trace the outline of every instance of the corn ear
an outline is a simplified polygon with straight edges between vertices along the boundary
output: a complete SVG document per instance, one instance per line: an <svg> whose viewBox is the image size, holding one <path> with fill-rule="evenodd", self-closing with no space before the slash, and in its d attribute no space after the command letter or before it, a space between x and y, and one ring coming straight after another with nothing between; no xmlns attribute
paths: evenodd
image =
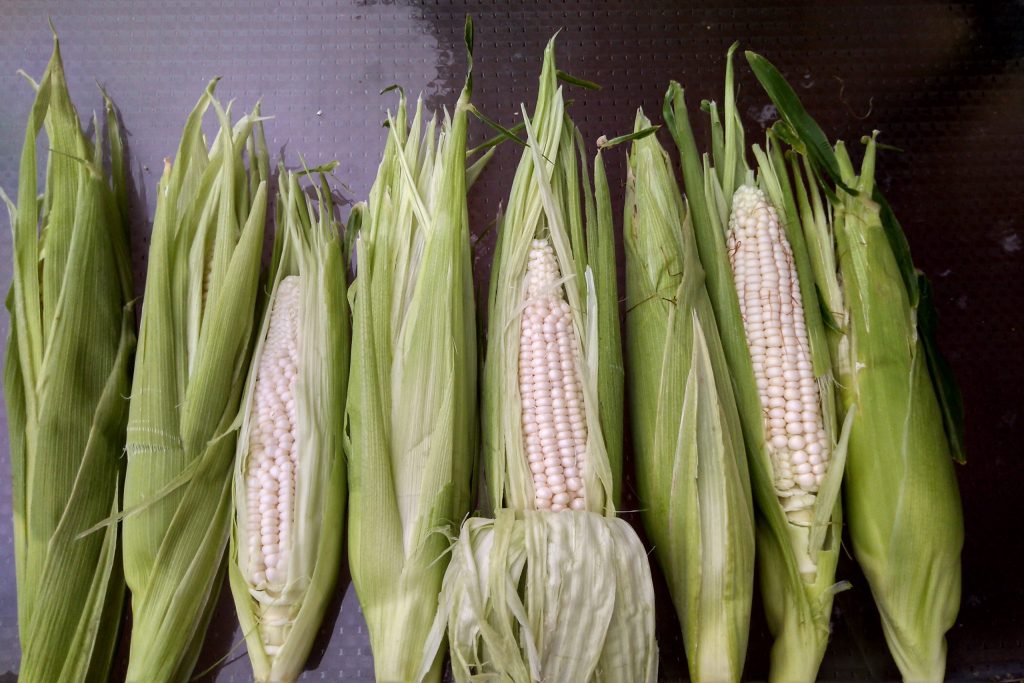
<svg viewBox="0 0 1024 683"><path fill-rule="evenodd" d="M860 173L856 173L842 142L832 148L778 71L761 56L746 53L754 72L781 113L780 131L804 158L804 164L793 163L794 176L804 169L809 184L797 191L802 212L816 219L803 222L808 241L831 255L816 272L816 285L825 295L826 316L830 320L829 345L842 409L851 411L848 464L843 486L854 555L863 570L881 615L883 628L890 650L906 681L941 681L944 676L946 651L945 632L953 625L959 607L963 521L952 459L963 460L960 401L955 382L934 344L934 317L926 281L913 267L906 238L875 182L876 142L869 137ZM829 201L831 213L821 206L819 185Z"/></svg>
<svg viewBox="0 0 1024 683"><path fill-rule="evenodd" d="M127 436L127 469L123 528L125 577L132 594L133 627L127 677L129 681L182 681L190 678L224 574L224 559L231 521L231 486L239 403L249 368L266 208L266 152L258 110L241 118L234 126L213 95L214 80L188 118L176 158L167 162L159 185ZM209 151L201 132L202 118L212 102L221 127ZM243 157L247 147L253 155L246 173Z"/></svg>
<svg viewBox="0 0 1024 683"><path fill-rule="evenodd" d="M628 385L640 499L644 522L667 580L682 630L692 681L740 681L745 657L754 577L754 521L749 479L736 403L694 239L691 213L683 205L668 156L653 135L633 142L629 157L624 226L627 273L627 339ZM637 133L651 126L641 111L634 126Z"/></svg>
<svg viewBox="0 0 1024 683"><path fill-rule="evenodd" d="M887 643L906 681L943 680L946 650L944 634L954 623L960 600L960 554L963 542L963 520L951 458L963 461L957 387L934 344L934 315L925 278L913 268L905 236L881 193L874 187L875 143L871 138L858 176L843 146L815 145L816 154L809 154L810 141L824 141L824 136L780 76L763 58L748 53L753 68L772 98L785 98L785 128L803 155L807 178L816 178L832 209L809 227L836 253L833 270L821 273L818 287L835 287L843 295L830 301L829 315L836 323L830 333L830 347L839 384L840 402L854 410L848 473L844 484L854 556L862 567L880 611ZM817 198L818 186L811 180L809 194Z"/></svg>
<svg viewBox="0 0 1024 683"><path fill-rule="evenodd" d="M443 651L426 647L447 562L448 538L470 509L476 445L476 336L466 195L466 139L471 79L467 81L452 115L424 123L423 100L418 101L412 121L408 122L404 94L389 121L386 149L367 205L358 205L360 231L356 239L357 275L352 288L353 344L347 415L350 507L349 558L352 577L367 622L378 681L440 681Z"/></svg>
<svg viewBox="0 0 1024 683"><path fill-rule="evenodd" d="M345 281L345 264L327 182L322 175L316 203L302 191L298 174L280 170L277 205L278 227L270 297L264 315L243 400L233 483L235 522L232 528L228 574L256 681L295 681L302 671L335 587L340 566L346 485L344 455L342 451L344 408L348 377L349 325ZM276 538L276 566L267 571L265 537ZM280 485L271 490L265 485L268 477Z"/></svg>
<svg viewBox="0 0 1024 683"><path fill-rule="evenodd" d="M492 267L488 327L487 353L484 366L483 429L485 472L491 509L535 510L537 498L523 431L525 412L521 397L520 371L524 321L531 298L528 283L531 260L541 243L551 252L558 277L546 287L569 308L570 349L584 412L586 465L580 475L585 492L585 510L613 516L621 477L622 410L621 343L617 335L618 312L614 265L614 248L607 186L601 161L595 162L595 177L604 185L599 205L594 202L585 168L582 205L576 128L565 114L551 40L546 48L536 108L532 118L522 109L529 144L521 159L503 218Z"/></svg>
<svg viewBox="0 0 1024 683"><path fill-rule="evenodd" d="M707 275L707 285L734 386L758 515L756 535L759 576L769 627L775 639L771 652L770 680L780 682L814 680L827 645L833 594L846 586L834 580L840 546L841 510L838 497L847 448L837 413L826 338L801 224L783 163L770 143L768 152L753 146L758 162L758 176L746 168L742 128L736 108L732 58L736 45L728 54L724 119L719 121L717 107L709 104L715 156L700 158L688 118L683 89L673 82L666 96L664 114L677 145L699 253ZM745 328L727 240L737 190L761 193L776 214L800 296L793 299L803 316L807 339L806 362L810 364L822 440L832 459L811 493L794 500L781 484L787 481L765 420L769 405L758 384L750 339ZM720 129L721 144L714 144L715 131Z"/></svg>
<svg viewBox="0 0 1024 683"><path fill-rule="evenodd" d="M553 40L545 51L537 106L533 118L523 111L528 146L522 156L499 234L491 280L488 349L484 373L484 437L489 501L496 518L467 520L455 545L430 640L438 648L447 629L456 680L575 681L652 682L657 679L657 647L654 634L653 584L643 546L630 526L615 517L615 500L620 490L622 379L610 196L600 155L594 165L595 192L591 194L589 173L576 159L581 137L565 113L555 67Z"/></svg>
<svg viewBox="0 0 1024 683"><path fill-rule="evenodd" d="M94 117L95 140L86 139L67 89L59 45L55 34L53 54L36 92L25 135L16 204L0 191L9 209L14 249L13 283L7 298L10 326L4 372L4 387L10 442L19 635L22 651L19 681L78 681L107 679L117 638L124 593L115 525L92 529L119 509L119 483L124 473L120 461L128 413L129 369L135 343L127 228L117 200L126 194L119 130L112 106L107 99L109 146L103 143L99 121ZM38 201L36 139L44 126L48 140L45 185ZM109 149L111 173L104 171L103 155Z"/></svg>

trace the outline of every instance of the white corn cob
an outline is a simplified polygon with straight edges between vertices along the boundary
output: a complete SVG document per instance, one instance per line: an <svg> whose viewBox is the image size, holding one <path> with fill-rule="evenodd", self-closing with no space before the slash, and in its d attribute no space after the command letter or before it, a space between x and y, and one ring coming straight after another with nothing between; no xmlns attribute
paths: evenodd
<svg viewBox="0 0 1024 683"><path fill-rule="evenodd" d="M286 276L279 284L256 380L249 438L250 453L247 466L247 527L249 567L245 569L247 577L255 587L266 590L271 598L282 590L288 582L287 568L295 508L294 502L297 460L297 436L295 386L298 369L300 289L300 276ZM282 643L267 642L268 651Z"/></svg>
<svg viewBox="0 0 1024 683"><path fill-rule="evenodd" d="M585 509L585 489L583 483L587 435L581 383L577 366L578 344L572 322L571 312L562 289L558 264L548 239L537 239L532 242L526 273L526 304L521 327L519 387L522 400L522 424L526 450L533 478L536 508L542 510Z"/></svg>
<svg viewBox="0 0 1024 683"><path fill-rule="evenodd" d="M829 444L824 428L818 385L813 372L799 284L790 245L780 227L777 210L767 201L762 190L744 184L734 194L727 238L729 255L765 421L766 434L773 465L775 490L791 523L810 525L815 496L825 477L829 460Z"/></svg>

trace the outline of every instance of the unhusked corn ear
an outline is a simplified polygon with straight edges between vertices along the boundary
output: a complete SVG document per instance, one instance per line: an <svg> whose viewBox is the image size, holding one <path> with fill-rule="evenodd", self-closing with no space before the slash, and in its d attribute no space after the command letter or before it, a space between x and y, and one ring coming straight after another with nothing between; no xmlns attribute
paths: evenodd
<svg viewBox="0 0 1024 683"><path fill-rule="evenodd" d="M578 366L579 346L573 327L569 306L563 294L558 266L552 247L546 238L532 241L526 272L526 306L522 319L519 384L523 408L522 419L526 450L535 491L535 506L539 510L585 509L585 489L582 478L586 460L587 428Z"/></svg>
<svg viewBox="0 0 1024 683"><path fill-rule="evenodd" d="M852 416L843 493L854 557L863 570L879 611L887 642L905 681L941 681L945 677L946 631L955 623L961 596L961 554L965 529L952 459L963 462L962 404L955 380L935 343L935 314L926 277L915 269L904 232L875 181L877 142L869 136L859 174L841 142L831 144L777 69L763 57L748 51L747 58L758 80L779 109L780 123L805 163L792 159L809 244L816 246L815 282L832 322L827 331L839 402ZM822 207L821 196L827 196L830 212Z"/></svg>
<svg viewBox="0 0 1024 683"><path fill-rule="evenodd" d="M125 577L132 594L132 632L127 678L128 682L183 681L190 679L225 572L224 556L231 530L232 474L237 433L236 421L251 356L266 208L266 151L258 108L233 124L213 95L214 80L189 116L175 158L166 162L158 190L127 433L127 469L124 496L127 511L122 526ZM209 150L202 134L202 117L212 104L221 125Z"/></svg>
<svg viewBox="0 0 1024 683"><path fill-rule="evenodd" d="M286 558L292 547L295 485L297 427L295 397L295 386L298 368L300 276L290 275L281 279L272 309L266 341L258 365L248 445L246 501L249 560L246 575L257 588L279 591L288 581ZM280 647L274 640L267 643L268 647Z"/></svg>
<svg viewBox="0 0 1024 683"><path fill-rule="evenodd" d="M3 386L8 431L13 541L11 547L17 587L18 637L21 649L19 679L25 683L80 682L107 679L118 637L125 591L124 578L119 565L117 514L119 510L131 364L135 343L123 152L116 115L105 94L106 128L93 116L93 139L86 138L68 91L57 35L53 37L53 54L38 84L24 134L15 200L0 190L10 218L13 264L7 302L10 326L6 341ZM46 141L40 147L38 137L45 127ZM104 156L109 155L111 173L105 171ZM4 606L14 601L10 585Z"/></svg>
<svg viewBox="0 0 1024 683"><path fill-rule="evenodd" d="M825 477L830 447L823 424L818 385L812 367L801 293L790 245L780 227L778 213L759 188L743 184L733 197L727 240L731 265L764 418L768 448L772 461L776 492L790 522L808 527L813 520L814 497Z"/></svg>
<svg viewBox="0 0 1024 683"><path fill-rule="evenodd" d="M747 643L754 577L754 515L737 406L693 234L692 211L687 213L668 156L653 134L633 142L629 154L623 233L626 250L626 339L627 383L641 516L666 580L682 632L690 679L697 682L741 681ZM649 130L650 121L638 111L633 131Z"/></svg>
<svg viewBox="0 0 1024 683"><path fill-rule="evenodd" d="M350 497L348 524L349 563L353 581L367 624L377 682L441 681L443 656L440 642L428 642L449 557L449 542L473 501L478 435L476 330L467 192L467 135L472 81L471 72L450 116L425 118L422 97L408 118L404 94L394 115L389 115L388 138L368 204L357 204L356 276L352 288L353 331L352 358L346 417ZM472 25L467 19L467 43L473 36Z"/></svg>

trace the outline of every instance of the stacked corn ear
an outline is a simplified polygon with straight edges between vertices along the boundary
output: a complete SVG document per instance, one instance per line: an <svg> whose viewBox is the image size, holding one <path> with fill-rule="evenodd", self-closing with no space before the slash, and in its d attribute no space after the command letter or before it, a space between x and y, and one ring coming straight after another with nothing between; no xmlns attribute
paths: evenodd
<svg viewBox="0 0 1024 683"><path fill-rule="evenodd" d="M868 138L860 173L856 172L842 143L833 149L777 70L759 55L747 54L756 75L777 105L782 119L779 128L803 156L803 162L793 164L807 239L827 256L816 276L831 321L830 345L842 407L854 411L844 486L847 517L854 554L867 579L879 610L889 648L906 681L943 681L946 655L945 632L953 625L959 607L963 519L952 459L963 460L960 401L955 382L934 343L934 315L926 279L914 270L904 232L875 184L876 141ZM815 178L820 180L829 205L824 207Z"/></svg>
<svg viewBox="0 0 1024 683"><path fill-rule="evenodd" d="M834 581L841 537L840 486L844 468L849 421L840 430L826 334L813 279L813 268L779 146L770 140L767 152L754 145L758 166L757 178L745 165L743 132L736 109L732 57L735 45L728 56L723 123L716 105L709 103L713 155L700 158L688 119L683 89L673 82L666 96L665 115L680 152L683 176L698 249L707 277L707 285L733 382L758 514L756 535L759 576L768 623L774 638L769 680L782 682L814 680L827 644L833 595L846 585Z"/></svg>
<svg viewBox="0 0 1024 683"><path fill-rule="evenodd" d="M324 176L315 188L317 202L303 192L298 175L280 170L275 255L271 289L243 397L233 484L235 522L231 534L229 578L256 681L295 681L302 670L335 587L340 566L346 483L342 446L345 397L348 378L349 327L344 258L330 194Z"/></svg>
<svg viewBox="0 0 1024 683"><path fill-rule="evenodd" d="M176 158L167 162L159 184L127 434L127 470L123 530L125 578L132 593L133 625L127 677L128 681L185 681L191 675L222 580L231 519L231 487L239 404L247 376L252 345L267 197L267 158L258 110L234 123L213 96L213 82L188 118ZM212 102L221 128L208 151L201 131L202 118Z"/></svg>
<svg viewBox="0 0 1024 683"><path fill-rule="evenodd" d="M682 628L692 681L740 681L745 657L754 578L754 514L742 435L729 372L698 257L690 212L684 207L668 156L653 135L634 142L629 157L624 226L627 273L627 339L628 391L641 506L644 523L666 577ZM651 127L641 111L636 117L636 133Z"/></svg>
<svg viewBox="0 0 1024 683"><path fill-rule="evenodd" d="M94 116L95 139L86 139L68 93L58 42L55 35L53 55L40 83L33 82L36 92L25 135L16 203L0 192L8 206L14 245L13 283L6 300L11 322L3 377L10 443L19 634L22 649L20 681L105 681L109 671L123 604L124 582L119 562L116 524L98 525L119 510L120 463L128 412L129 366L135 345L127 224L124 162L116 117L107 100L108 147L102 139L100 122ZM44 126L48 142L45 181L41 194L37 186L37 137ZM105 172L103 158L109 151L112 173Z"/></svg>
<svg viewBox="0 0 1024 683"><path fill-rule="evenodd" d="M448 539L470 509L478 435L476 405L477 356L467 203L466 142L470 89L468 79L452 114L425 122L421 99L409 123L403 94L395 116L389 116L388 141L368 205L358 206L360 231L356 239L357 275L353 285L353 345L347 416L350 503L349 560L353 581L367 622L377 681L439 681L443 652L426 646L448 560Z"/></svg>
<svg viewBox="0 0 1024 683"><path fill-rule="evenodd" d="M578 158L579 134L567 116L557 80L552 41L545 52L537 109L532 117L522 110L528 144L518 168L496 247L490 290L488 350L484 372L484 432L486 479L495 519L468 519L455 544L431 641L438 647L447 628L456 680L656 681L657 672L653 590L646 554L632 527L613 516L620 480L622 381L610 198L601 158L595 162L596 196L591 194L589 174Z"/></svg>

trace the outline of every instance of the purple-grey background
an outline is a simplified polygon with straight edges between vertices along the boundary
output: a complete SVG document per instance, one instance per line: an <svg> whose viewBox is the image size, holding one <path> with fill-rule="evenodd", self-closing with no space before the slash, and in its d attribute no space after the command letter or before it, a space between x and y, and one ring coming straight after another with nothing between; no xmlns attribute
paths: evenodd
<svg viewBox="0 0 1024 683"><path fill-rule="evenodd" d="M452 103L464 77L463 18L468 11L476 18L475 103L493 118L515 123L520 102L533 103L543 44L559 27L559 67L605 86L599 93L573 89L571 113L588 141L629 131L637 105L659 119L661 97L670 78L683 82L690 103L721 96L725 50L735 40L767 56L784 72L829 135L853 141L877 127L884 141L903 150L880 159L879 178L907 233L918 265L932 277L941 318L940 343L961 380L966 405L969 466L958 468L966 517L963 606L949 637L950 680L1018 680L1024 677L1024 642L1020 489L1024 483L1024 377L1020 315L1024 307L1024 200L1019 175L1024 155L1024 7L1021 3L879 2L872 3L724 2L571 1L517 3L290 0L88 0L4 0L0 15L0 186L12 192L32 91L16 69L40 77L51 51L48 15L60 32L72 97L83 115L102 107L96 81L107 89L124 117L136 191L132 232L138 290L142 288L154 192L162 159L174 152L186 115L211 76L223 76L217 94L246 109L262 97L269 147L295 166L301 153L310 164L339 159L338 188L350 200L366 197L386 136L380 124L395 98L377 93L392 82L424 95L431 106ZM894 680L866 583L848 558L838 572L855 586L835 599L832 642L821 671L821 680ZM372 681L372 661L358 604L343 570L343 580L303 680ZM478 282L486 282L493 231L486 231L507 192L520 151L506 144L469 197L477 245ZM0 682L18 668L14 574L7 479L0 478ZM218 681L249 681L250 673L226 587L199 671L226 657L229 662L214 669ZM667 595L660 585L662 678L673 681L685 676L681 642ZM740 60L741 112L752 142L775 114ZM754 615L746 674L752 680L766 677L768 637L758 604ZM605 156L613 189L623 184L624 153L619 149ZM0 281L10 280L11 244L0 237ZM0 473L9 470L5 437L0 440ZM482 125L474 125L476 140L490 135Z"/></svg>

